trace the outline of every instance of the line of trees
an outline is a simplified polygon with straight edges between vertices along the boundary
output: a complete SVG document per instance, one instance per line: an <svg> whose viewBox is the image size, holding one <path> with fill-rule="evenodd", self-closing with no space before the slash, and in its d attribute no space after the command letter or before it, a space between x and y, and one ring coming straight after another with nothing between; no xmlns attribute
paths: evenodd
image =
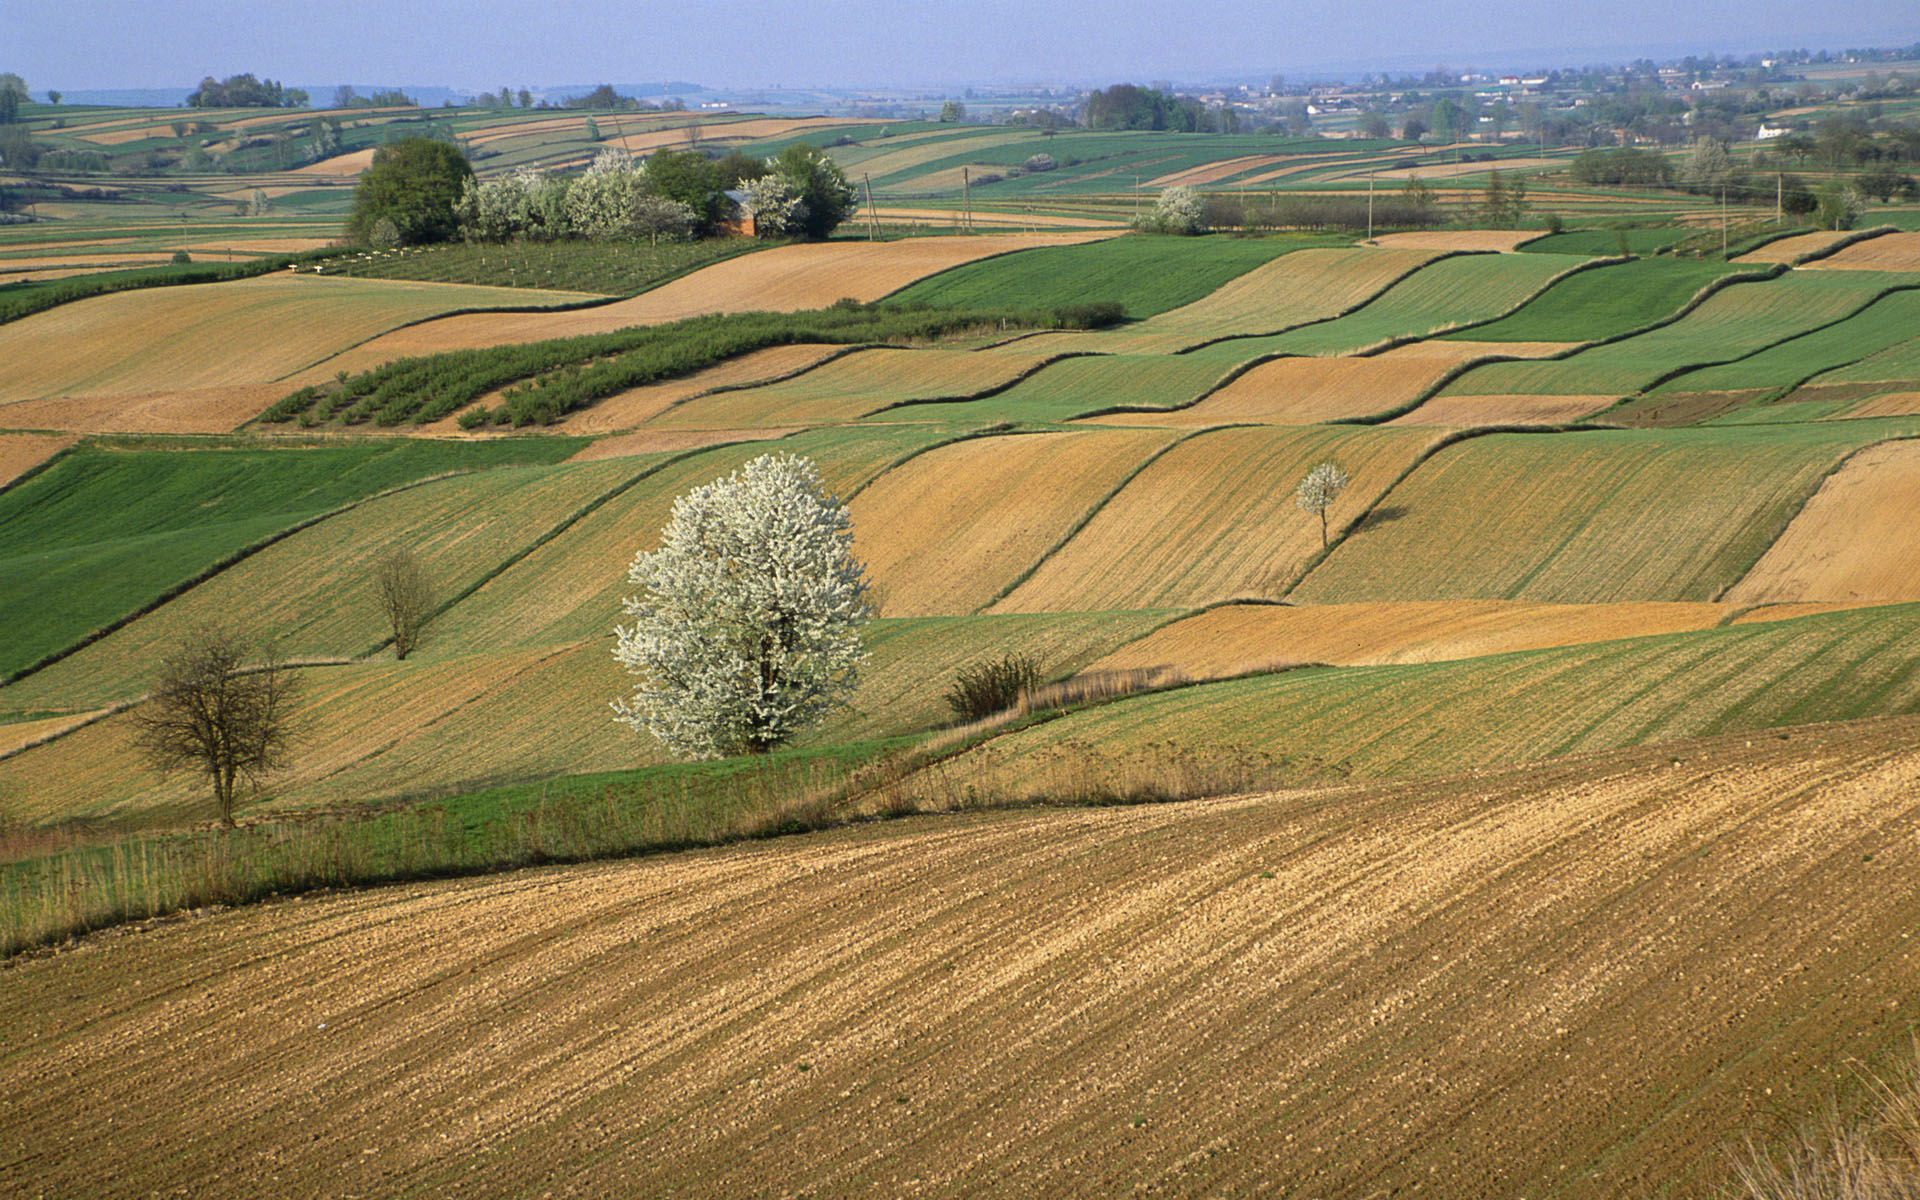
<svg viewBox="0 0 1920 1200"><path fill-rule="evenodd" d="M300 89L288 89L272 79L261 80L248 73L217 80L210 76L203 78L199 86L186 100L186 106L200 108L305 108L311 102L308 93Z"/></svg>
<svg viewBox="0 0 1920 1200"><path fill-rule="evenodd" d="M1091 93L1086 101L1084 123L1088 129L1240 133L1239 115L1230 105L1214 110L1193 97L1175 95L1155 89L1124 83Z"/></svg>

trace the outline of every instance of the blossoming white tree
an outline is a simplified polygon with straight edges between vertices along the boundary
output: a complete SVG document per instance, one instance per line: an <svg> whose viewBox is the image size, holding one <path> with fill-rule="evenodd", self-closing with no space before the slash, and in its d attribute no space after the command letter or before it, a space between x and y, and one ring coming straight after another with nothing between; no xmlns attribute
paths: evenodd
<svg viewBox="0 0 1920 1200"><path fill-rule="evenodd" d="M657 550L637 553L627 577L644 591L624 602L632 626L616 626L614 657L640 680L631 697L613 702L617 720L655 736L671 753L692 759L769 751L822 717L852 689L864 654L859 626L870 617L864 568L851 554L851 522L844 505L824 491L812 460L784 454L757 457L729 476L693 490L676 501Z"/></svg>
<svg viewBox="0 0 1920 1200"><path fill-rule="evenodd" d="M1322 526L1323 551L1329 542L1327 511L1349 484L1350 478L1333 462L1321 462L1297 485L1295 495L1296 504L1301 510L1318 515Z"/></svg>

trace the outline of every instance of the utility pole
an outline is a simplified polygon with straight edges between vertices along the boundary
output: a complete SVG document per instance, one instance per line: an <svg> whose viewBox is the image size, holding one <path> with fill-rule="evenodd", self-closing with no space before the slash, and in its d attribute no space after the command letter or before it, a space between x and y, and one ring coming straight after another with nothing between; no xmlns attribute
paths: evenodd
<svg viewBox="0 0 1920 1200"><path fill-rule="evenodd" d="M1784 173L1777 173L1776 204L1776 223L1783 223L1784 217L1783 209Z"/></svg>
<svg viewBox="0 0 1920 1200"><path fill-rule="evenodd" d="M1724 262L1727 258L1728 242L1728 220L1726 186L1723 181L1721 188L1722 212L1722 258Z"/></svg>
<svg viewBox="0 0 1920 1200"><path fill-rule="evenodd" d="M1368 208L1368 243L1372 242L1374 238L1374 193L1375 171L1370 168L1369 173Z"/></svg>
<svg viewBox="0 0 1920 1200"><path fill-rule="evenodd" d="M863 172L863 180L865 187L870 236L870 241L877 241L877 215L874 208L874 203L871 189L870 174Z"/></svg>
<svg viewBox="0 0 1920 1200"><path fill-rule="evenodd" d="M972 220L970 196L970 169L963 165L963 195L964 229L968 232L972 232Z"/></svg>

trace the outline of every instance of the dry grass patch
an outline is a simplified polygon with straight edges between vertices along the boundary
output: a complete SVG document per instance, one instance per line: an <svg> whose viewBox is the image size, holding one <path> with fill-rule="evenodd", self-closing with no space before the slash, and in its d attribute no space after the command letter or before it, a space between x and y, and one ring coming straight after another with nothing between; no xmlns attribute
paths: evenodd
<svg viewBox="0 0 1920 1200"><path fill-rule="evenodd" d="M1869 238L1842 249L1834 254L1804 265L1807 270L1855 270L1920 272L1920 233L1907 232L1890 234Z"/></svg>
<svg viewBox="0 0 1920 1200"><path fill-rule="evenodd" d="M1172 439L1169 433L1141 430L1088 431L972 439L930 451L881 476L852 501L856 556L865 561L877 586L882 616L908 616L968 613L988 604L1023 571L1032 567L1148 456Z"/></svg>
<svg viewBox="0 0 1920 1200"><path fill-rule="evenodd" d="M1751 571L1723 597L1731 604L1768 604L1790 602L1884 603L1920 599L1920 529L1913 516L1920 508L1920 441L1895 441L1863 449L1826 480Z"/></svg>
<svg viewBox="0 0 1920 1200"><path fill-rule="evenodd" d="M1611 395L1589 396L1568 395L1491 395L1487 396L1439 396L1427 401L1414 410L1387 423L1398 426L1477 427L1485 426L1558 425L1575 421L1610 405L1617 398Z"/></svg>
<svg viewBox="0 0 1920 1200"><path fill-rule="evenodd" d="M1235 597L1276 597L1321 549L1320 523L1294 506L1293 487L1320 461L1337 461L1353 481L1328 516L1335 534L1367 508L1433 441L1430 435L1415 431L1332 428L1290 429L1259 427L1206 431L1182 441L1134 476L1079 532L991 611L1085 611L1198 606Z"/></svg>
<svg viewBox="0 0 1920 1200"><path fill-rule="evenodd" d="M461 308L568 303L590 298L581 294L455 285L278 274L230 282L136 290L88 298L0 326L0 360L9 364L0 381L0 403L62 396L149 395L274 382L398 325Z"/></svg>
<svg viewBox="0 0 1920 1200"><path fill-rule="evenodd" d="M1512 252L1524 243L1544 236L1538 231L1516 230L1431 230L1385 234L1374 239L1374 245L1390 248L1443 251L1485 251Z"/></svg>
<svg viewBox="0 0 1920 1200"><path fill-rule="evenodd" d="M22 474L46 461L78 440L73 436L27 433L15 434L0 434L0 487L10 483Z"/></svg>
<svg viewBox="0 0 1920 1200"><path fill-rule="evenodd" d="M591 462L609 459L659 453L670 453L737 442L777 439L796 433L799 429L756 428L728 430L647 430L601 438L567 459L569 463Z"/></svg>
<svg viewBox="0 0 1920 1200"><path fill-rule="evenodd" d="M1729 624L1737 625L1766 623L1853 609L1864 605L1845 603L1781 603L1761 606L1734 618Z"/></svg>
<svg viewBox="0 0 1920 1200"><path fill-rule="evenodd" d="M1805 255L1821 251L1836 242L1854 236L1849 232L1820 231L1776 239L1757 249L1735 257L1732 261L1738 263L1770 264L1775 263L1792 264Z"/></svg>
<svg viewBox="0 0 1920 1200"><path fill-rule="evenodd" d="M1565 605L1473 600L1306 605L1226 605L1164 627L1096 662L1091 669L1129 670L1166 664L1195 678L1221 677L1259 665L1278 663L1322 663L1342 666L1446 661L1493 654L1714 627L1731 611L1723 605L1691 603L1632 603L1597 605Z"/></svg>
<svg viewBox="0 0 1920 1200"><path fill-rule="evenodd" d="M1920 391L1893 391L1871 398L1853 406L1837 416L1849 419L1857 418L1920 415Z"/></svg>

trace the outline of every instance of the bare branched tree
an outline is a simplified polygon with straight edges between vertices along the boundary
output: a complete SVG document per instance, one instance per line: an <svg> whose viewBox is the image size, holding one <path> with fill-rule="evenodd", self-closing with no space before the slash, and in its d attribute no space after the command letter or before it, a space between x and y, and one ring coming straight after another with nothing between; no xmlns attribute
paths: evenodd
<svg viewBox="0 0 1920 1200"><path fill-rule="evenodd" d="M392 634L396 659L404 660L418 644L434 604L433 589L424 569L412 552L403 547L386 556L377 566L374 581L378 604Z"/></svg>
<svg viewBox="0 0 1920 1200"><path fill-rule="evenodd" d="M1296 504L1301 510L1319 515L1322 528L1323 551L1329 543L1327 511L1350 482L1349 478L1335 463L1323 462L1315 467L1296 487Z"/></svg>
<svg viewBox="0 0 1920 1200"><path fill-rule="evenodd" d="M243 779L257 787L266 774L285 766L289 756L295 679L290 670L269 655L255 666L247 666L248 644L225 630L205 629L193 633L163 661L153 692L134 714L135 744L151 765L164 772L182 768L203 771L212 781L220 822L232 827L237 785Z"/></svg>

